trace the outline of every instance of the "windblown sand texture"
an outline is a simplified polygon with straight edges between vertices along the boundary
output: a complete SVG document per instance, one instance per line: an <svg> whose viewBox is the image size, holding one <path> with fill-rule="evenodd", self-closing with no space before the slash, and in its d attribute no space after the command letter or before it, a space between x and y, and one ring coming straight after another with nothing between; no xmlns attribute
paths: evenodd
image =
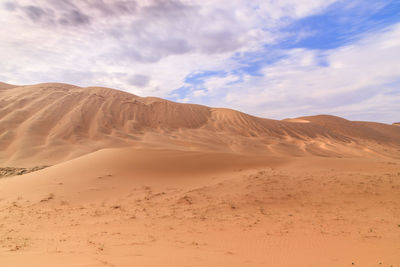
<svg viewBox="0 0 400 267"><path fill-rule="evenodd" d="M83 88L71 85L50 83L27 86L17 86L0 83L0 167L9 170L33 169L37 166L53 165L47 168L27 174L0 178L0 266L60 266L305 266L400 266L400 129L397 125L349 121L338 117L323 115L277 121L254 117L237 111L189 104L181 104L150 97L144 98L112 89L96 87Z"/></svg>

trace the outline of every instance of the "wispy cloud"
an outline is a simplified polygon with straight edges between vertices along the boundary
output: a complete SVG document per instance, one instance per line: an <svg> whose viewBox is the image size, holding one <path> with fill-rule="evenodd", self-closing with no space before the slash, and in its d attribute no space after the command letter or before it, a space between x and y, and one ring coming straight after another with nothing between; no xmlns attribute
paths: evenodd
<svg viewBox="0 0 400 267"><path fill-rule="evenodd" d="M249 113L278 118L317 113L334 113L352 118L391 121L399 111L393 100L398 98L398 82L400 78L398 62L398 27L400 7L397 1L285 0L281 1L207 0L153 0L145 1L123 0L10 0L0 5L0 34L0 80L11 83L24 84L53 81L71 83L79 85L99 85L117 88L141 95L153 95L182 101L237 108ZM371 107L377 111L370 114Z"/></svg>
<svg viewBox="0 0 400 267"><path fill-rule="evenodd" d="M214 102L214 105L220 103L263 116L277 118L325 113L341 115L353 119L370 119L389 122L397 119L400 109L400 55L397 51L400 51L400 23L381 31L367 34L356 42L336 49L326 50L313 50L301 48L286 50L283 58L273 63L265 65L260 71L262 75L256 76L244 75L243 82L227 85L222 77L208 77L214 84L219 80L219 90L229 89L222 101ZM205 89L207 89L207 82L203 82Z"/></svg>

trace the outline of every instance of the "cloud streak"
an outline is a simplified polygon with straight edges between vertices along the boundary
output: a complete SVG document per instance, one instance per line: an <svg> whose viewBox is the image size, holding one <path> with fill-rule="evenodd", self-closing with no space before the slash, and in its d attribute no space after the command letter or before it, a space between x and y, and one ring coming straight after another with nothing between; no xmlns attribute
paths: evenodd
<svg viewBox="0 0 400 267"><path fill-rule="evenodd" d="M400 5L393 1L374 1L367 5L357 0L352 1L286 0L281 1L207 0L202 1L186 0L150 0L146 1L118 0L15 0L5 2L0 8L0 23L7 26L0 28L0 60L7 63L0 65L0 80L11 83L24 84L53 81L71 83L84 86L95 85L113 87L140 95L152 95L182 101L237 108L249 113L276 118L291 117L299 115L330 112L356 119L366 119L390 122L399 111L391 99L397 99L396 81L400 80L400 74L396 72L398 59L395 52L398 48L397 11ZM368 115L371 108L383 111Z"/></svg>
<svg viewBox="0 0 400 267"><path fill-rule="evenodd" d="M234 78L227 79L229 75L219 78L211 77L204 82L204 87L212 90L229 88L229 92L225 94L224 104L240 109L246 109L255 114L277 118L326 113L340 115L352 119L375 119L388 122L394 121L400 113L400 108L398 104L400 100L400 55L395 51L400 51L400 24L396 24L382 32L370 33L357 42L337 49L327 50L310 50L297 48L286 51L285 57L271 64L266 65L259 71L263 74L255 78L245 74L242 82L234 84L227 83ZM211 81L211 85L207 84Z"/></svg>

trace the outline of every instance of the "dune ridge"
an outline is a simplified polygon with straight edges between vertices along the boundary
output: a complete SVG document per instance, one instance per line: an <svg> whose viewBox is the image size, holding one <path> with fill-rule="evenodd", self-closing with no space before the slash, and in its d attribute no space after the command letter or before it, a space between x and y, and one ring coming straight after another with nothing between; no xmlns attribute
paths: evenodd
<svg viewBox="0 0 400 267"><path fill-rule="evenodd" d="M154 97L141 97L114 89L98 87L90 87L84 88L67 84L49 83L25 86L15 86L2 83L0 93L0 161L9 166L22 166L50 165L74 158L104 148L111 148L127 146L152 146L185 149L240 152L257 152L274 153L297 156L310 154L328 156L359 155L360 151L398 157L400 140L400 130L397 126L378 123L348 121L338 117L323 115L280 121L255 117L235 110L215 108L192 104L181 104Z"/></svg>
<svg viewBox="0 0 400 267"><path fill-rule="evenodd" d="M83 88L71 85L50 83L28 86L0 85L0 177L0 244L0 266L26 266L26 261L35 266L194 266L360 266L395 266L399 265L400 179L400 130L399 126L368 122L356 122L329 115L308 116L280 121L260 118L229 109L177 103L153 97L141 97L109 88L93 87Z"/></svg>

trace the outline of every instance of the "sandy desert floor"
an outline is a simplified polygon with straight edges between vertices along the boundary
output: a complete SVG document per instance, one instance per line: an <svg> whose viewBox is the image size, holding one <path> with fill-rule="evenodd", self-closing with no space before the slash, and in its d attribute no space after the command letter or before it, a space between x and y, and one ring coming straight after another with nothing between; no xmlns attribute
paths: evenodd
<svg viewBox="0 0 400 267"><path fill-rule="evenodd" d="M380 123L352 121L329 115L320 115L281 120L264 119L228 109L177 103L153 97L141 97L105 87L82 87L57 83L18 86L0 83L0 267L7 266L263 266L286 267L373 266L400 267L400 130L398 126Z"/></svg>
<svg viewBox="0 0 400 267"><path fill-rule="evenodd" d="M164 150L106 149L29 174L0 179L0 266L311 266L377 266L400 267L400 160L383 158L269 157L237 154Z"/></svg>

